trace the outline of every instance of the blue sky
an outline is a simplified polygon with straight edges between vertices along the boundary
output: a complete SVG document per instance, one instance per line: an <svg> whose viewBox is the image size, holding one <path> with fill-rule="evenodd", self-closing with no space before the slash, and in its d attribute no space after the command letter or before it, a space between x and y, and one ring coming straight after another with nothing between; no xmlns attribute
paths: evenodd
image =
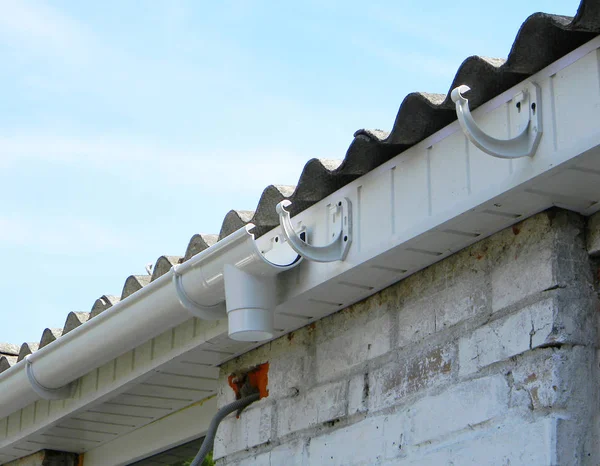
<svg viewBox="0 0 600 466"><path fill-rule="evenodd" d="M521 23L534 11L575 15L579 0L506 0L501 4L479 0L414 2L272 1L105 1L101 2L0 0L0 253L3 259L0 274L0 342L38 341L45 327L62 327L69 311L89 311L95 299L104 294L120 295L126 276L145 273L144 267L164 254L182 255L193 233L217 233L228 209L253 210L267 184L295 184L305 162L311 158L342 159L357 128L390 129L402 99L411 91L447 93L457 67L469 54L505 58Z"/></svg>

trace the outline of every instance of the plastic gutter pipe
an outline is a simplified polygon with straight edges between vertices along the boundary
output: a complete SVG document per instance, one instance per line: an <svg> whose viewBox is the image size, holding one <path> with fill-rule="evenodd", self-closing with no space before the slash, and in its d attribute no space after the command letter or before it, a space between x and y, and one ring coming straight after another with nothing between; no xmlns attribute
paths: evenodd
<svg viewBox="0 0 600 466"><path fill-rule="evenodd" d="M74 381L91 370L104 364L171 328L183 323L193 315L208 318L224 318L229 315L229 333L232 338L243 341L258 341L271 338L276 295L275 275L300 263L300 257L283 241L276 243L268 255L260 252L250 231L254 226L249 224L183 263L99 315L26 358L0 374L0 419L40 399L63 399L73 395ZM223 303L227 295L227 313Z"/></svg>

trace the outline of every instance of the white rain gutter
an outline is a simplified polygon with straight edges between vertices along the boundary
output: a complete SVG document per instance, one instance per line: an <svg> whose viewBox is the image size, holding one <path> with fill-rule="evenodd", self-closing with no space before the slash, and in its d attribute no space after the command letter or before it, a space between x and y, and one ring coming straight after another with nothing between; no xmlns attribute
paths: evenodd
<svg viewBox="0 0 600 466"><path fill-rule="evenodd" d="M248 231L254 227L249 224L182 264L174 267L167 273L96 317L31 355L0 374L0 419L40 399L63 399L72 395L76 379L171 328L191 318L190 314L203 319L229 318L229 334L231 338L243 341L258 341L273 338L273 316L276 299L275 279L277 274L296 266L301 258L283 241L274 242L271 249L264 253L258 250L253 235ZM224 302L227 294L227 306Z"/></svg>

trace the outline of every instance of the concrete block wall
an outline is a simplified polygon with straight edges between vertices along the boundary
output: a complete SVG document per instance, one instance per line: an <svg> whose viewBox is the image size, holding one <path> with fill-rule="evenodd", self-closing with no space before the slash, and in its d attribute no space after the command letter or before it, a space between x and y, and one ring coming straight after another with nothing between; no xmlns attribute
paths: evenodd
<svg viewBox="0 0 600 466"><path fill-rule="evenodd" d="M592 256L596 257L600 256L600 213L591 217L588 222L587 239L587 245L588 251Z"/></svg>
<svg viewBox="0 0 600 466"><path fill-rule="evenodd" d="M269 362L269 396L250 406L239 418L227 417L218 430L214 455L218 465L440 465L444 464L477 465L600 465L600 403L598 395L598 262L590 256L600 237L600 215L589 220L568 211L551 210L535 216L470 247L350 307L230 361L222 367L218 401L221 406L235 399L226 379L231 373Z"/></svg>

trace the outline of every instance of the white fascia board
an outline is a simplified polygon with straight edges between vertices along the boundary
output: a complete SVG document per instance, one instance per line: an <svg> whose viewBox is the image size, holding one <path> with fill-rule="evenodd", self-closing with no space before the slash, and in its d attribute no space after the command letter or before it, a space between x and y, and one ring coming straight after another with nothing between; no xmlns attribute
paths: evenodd
<svg viewBox="0 0 600 466"><path fill-rule="evenodd" d="M306 261L299 267L280 276L282 296L279 312L286 316L303 317L310 321L341 309L496 232L550 207L557 206L589 215L600 209L600 129L598 125L600 102L598 37L473 111L474 118L491 135L507 139L518 132L516 110L510 101L532 81L541 87L544 132L534 157L511 160L496 159L482 152L469 142L456 121L292 218L294 226L305 228L310 242L319 245L326 244L329 236L325 220L330 206L345 198L352 202L353 242L345 260L325 264Z"/></svg>
<svg viewBox="0 0 600 466"><path fill-rule="evenodd" d="M83 466L122 466L146 458L205 435L212 418L217 410L216 396L188 407L102 445L86 452L83 461Z"/></svg>

